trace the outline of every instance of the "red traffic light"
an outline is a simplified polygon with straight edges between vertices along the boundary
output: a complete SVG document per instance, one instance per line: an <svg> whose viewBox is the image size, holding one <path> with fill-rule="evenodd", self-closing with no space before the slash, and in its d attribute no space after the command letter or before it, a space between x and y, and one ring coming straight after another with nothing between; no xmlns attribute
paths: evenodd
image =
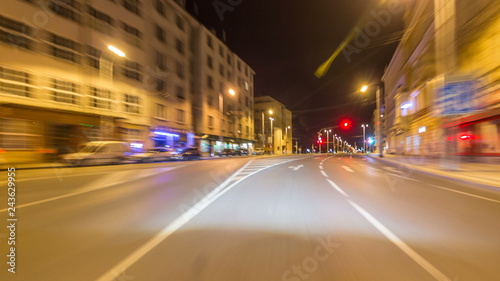
<svg viewBox="0 0 500 281"><path fill-rule="evenodd" d="M317 142L319 144L323 144L323 141L321 137L318 137Z"/></svg>
<svg viewBox="0 0 500 281"><path fill-rule="evenodd" d="M352 126L352 121L349 119L342 119L340 123L340 128L344 130L349 130Z"/></svg>

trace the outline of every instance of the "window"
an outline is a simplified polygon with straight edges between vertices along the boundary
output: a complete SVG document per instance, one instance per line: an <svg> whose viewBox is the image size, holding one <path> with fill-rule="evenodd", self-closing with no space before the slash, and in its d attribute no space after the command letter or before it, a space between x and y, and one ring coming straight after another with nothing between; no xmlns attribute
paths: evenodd
<svg viewBox="0 0 500 281"><path fill-rule="evenodd" d="M0 84L0 92L21 96L29 97L31 91L32 85L30 85L30 75L25 72L0 67L0 77L3 81Z"/></svg>
<svg viewBox="0 0 500 281"><path fill-rule="evenodd" d="M222 131L225 132L226 124L225 120L223 119L222 118L221 127Z"/></svg>
<svg viewBox="0 0 500 281"><path fill-rule="evenodd" d="M224 77L225 72L224 67L224 66L225 65L221 64L219 66L219 71L220 75Z"/></svg>
<svg viewBox="0 0 500 281"><path fill-rule="evenodd" d="M52 98L54 101L63 103L76 104L78 103L78 99L77 88L76 84L75 84L71 82L57 79L53 79Z"/></svg>
<svg viewBox="0 0 500 281"><path fill-rule="evenodd" d="M176 74L179 78L183 79L185 77L185 73L184 64L183 64L180 62L176 62Z"/></svg>
<svg viewBox="0 0 500 281"><path fill-rule="evenodd" d="M109 110L112 109L113 100L113 96L110 90L100 89L94 87L90 87L89 102L89 106L96 108L107 109Z"/></svg>
<svg viewBox="0 0 500 281"><path fill-rule="evenodd" d="M99 69L100 67L100 58L102 53L103 52L89 45L86 46L87 64L90 66L94 68Z"/></svg>
<svg viewBox="0 0 500 281"><path fill-rule="evenodd" d="M244 86L246 91L248 92L250 90L249 83L246 81L244 81Z"/></svg>
<svg viewBox="0 0 500 281"><path fill-rule="evenodd" d="M180 54L184 54L185 50L184 52L184 46L183 42L179 39L177 37L176 42L176 49Z"/></svg>
<svg viewBox="0 0 500 281"><path fill-rule="evenodd" d="M177 110L177 114L176 118L177 122L182 123L186 122L185 121L185 114L184 110L178 109Z"/></svg>
<svg viewBox="0 0 500 281"><path fill-rule="evenodd" d="M0 146L3 149L33 149L37 147L38 141L41 136L38 134L36 126L34 122L30 120L12 119L2 118L0 121Z"/></svg>
<svg viewBox="0 0 500 281"><path fill-rule="evenodd" d="M232 81L232 72L228 71L227 74L227 79L230 81Z"/></svg>
<svg viewBox="0 0 500 281"><path fill-rule="evenodd" d="M124 8L131 12L140 16L141 14L140 8L140 4L139 0L122 0L122 4Z"/></svg>
<svg viewBox="0 0 500 281"><path fill-rule="evenodd" d="M181 99L185 99L185 95L184 88L181 86L177 86L176 89L176 96Z"/></svg>
<svg viewBox="0 0 500 281"><path fill-rule="evenodd" d="M214 106L213 101L214 103L214 98L210 93L207 98L207 102L208 106L212 107Z"/></svg>
<svg viewBox="0 0 500 281"><path fill-rule="evenodd" d="M245 68L245 74L247 78L249 74L249 69L247 65Z"/></svg>
<svg viewBox="0 0 500 281"><path fill-rule="evenodd" d="M156 80L155 90L159 92L165 92L166 90L166 83L164 79L158 78Z"/></svg>
<svg viewBox="0 0 500 281"><path fill-rule="evenodd" d="M249 126L246 126L246 136L250 135L249 134Z"/></svg>
<svg viewBox="0 0 500 281"><path fill-rule="evenodd" d="M140 108L140 98L137 96L129 94L125 94L124 97L124 103L123 101L124 107L124 111L128 113L140 114L139 106Z"/></svg>
<svg viewBox="0 0 500 281"><path fill-rule="evenodd" d="M156 114L155 112L156 117L162 119L166 119L165 114L165 106L161 104L156 104Z"/></svg>
<svg viewBox="0 0 500 281"><path fill-rule="evenodd" d="M214 124L214 118L213 116L209 116L208 119L208 126L209 128L213 128Z"/></svg>
<svg viewBox="0 0 500 281"><path fill-rule="evenodd" d="M207 44L212 50L213 48L213 42L212 38L210 34L207 34Z"/></svg>
<svg viewBox="0 0 500 281"><path fill-rule="evenodd" d="M182 18L179 14L176 14L176 24L177 26L180 30L184 30L185 28L184 24L184 20Z"/></svg>
<svg viewBox="0 0 500 281"><path fill-rule="evenodd" d="M219 45L219 52L220 56L224 57L224 47L221 45Z"/></svg>
<svg viewBox="0 0 500 281"><path fill-rule="evenodd" d="M63 0L65 1L57 0L52 0L50 3L50 9L56 14L65 18L79 23L80 21L80 15L79 11L80 9L79 5L80 6L76 0Z"/></svg>
<svg viewBox="0 0 500 281"><path fill-rule="evenodd" d="M157 39L161 42L166 42L166 34L164 29L157 25L155 25L155 34Z"/></svg>
<svg viewBox="0 0 500 281"><path fill-rule="evenodd" d="M56 57L60 58L74 62L78 62L79 52L78 54L79 45L72 40L53 34L52 35L52 41L51 45L52 55Z"/></svg>
<svg viewBox="0 0 500 281"><path fill-rule="evenodd" d="M158 13L159 14L163 16L166 16L165 10L165 6L163 2L159 0L156 0L155 4L155 8Z"/></svg>
<svg viewBox="0 0 500 281"><path fill-rule="evenodd" d="M242 69L241 68L241 61L238 60L237 65L238 71L240 71L240 73Z"/></svg>
<svg viewBox="0 0 500 281"><path fill-rule="evenodd" d="M97 10L90 6L88 6L88 14L90 15L97 20L106 23L110 25L113 25L113 19L108 15L104 13Z"/></svg>
<svg viewBox="0 0 500 281"><path fill-rule="evenodd" d="M207 64L210 69L213 69L213 58L209 55L207 55Z"/></svg>
<svg viewBox="0 0 500 281"><path fill-rule="evenodd" d="M230 65L232 65L232 59L230 55L231 54L227 54L227 63Z"/></svg>
<svg viewBox="0 0 500 281"><path fill-rule="evenodd" d="M141 67L138 63L130 61L126 61L124 67L123 71L123 75L127 77L138 81L142 81L142 74L140 73L141 69Z"/></svg>
<svg viewBox="0 0 500 281"><path fill-rule="evenodd" d="M214 89L214 84L213 77L209 75L207 75L207 84L210 89Z"/></svg>
<svg viewBox="0 0 500 281"><path fill-rule="evenodd" d="M125 23L122 23L122 27L125 32L125 41L130 44L134 46L139 47L141 46L141 42L142 34L138 29L129 25Z"/></svg>
<svg viewBox="0 0 500 281"><path fill-rule="evenodd" d="M31 48L32 41L31 39L32 33L32 29L27 25L20 22L16 21L0 16L0 27L3 27L0 30L0 41L1 41L10 45L11 44L22 48L29 49Z"/></svg>
<svg viewBox="0 0 500 281"><path fill-rule="evenodd" d="M156 61L155 63L157 68L161 70L166 70L165 59L165 55L163 53L156 51L156 57L155 55Z"/></svg>

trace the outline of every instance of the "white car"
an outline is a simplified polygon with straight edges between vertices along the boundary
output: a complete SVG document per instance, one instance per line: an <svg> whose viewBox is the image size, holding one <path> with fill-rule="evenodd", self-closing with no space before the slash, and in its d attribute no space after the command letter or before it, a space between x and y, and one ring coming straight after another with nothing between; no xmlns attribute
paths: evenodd
<svg viewBox="0 0 500 281"><path fill-rule="evenodd" d="M79 152L75 153L67 154L63 156L63 160L68 164L74 166L96 165L111 164L120 164L124 160L131 156L130 148L129 144L125 142L113 141L94 141L86 144Z"/></svg>
<svg viewBox="0 0 500 281"><path fill-rule="evenodd" d="M263 155L265 153L264 149L260 148L255 148L252 153L254 155Z"/></svg>
<svg viewBox="0 0 500 281"><path fill-rule="evenodd" d="M135 154L130 157L132 161L144 163L147 162L167 161L172 159L171 158L176 154L173 154L173 150L165 148L160 147L158 148L148 149L148 150L142 153Z"/></svg>

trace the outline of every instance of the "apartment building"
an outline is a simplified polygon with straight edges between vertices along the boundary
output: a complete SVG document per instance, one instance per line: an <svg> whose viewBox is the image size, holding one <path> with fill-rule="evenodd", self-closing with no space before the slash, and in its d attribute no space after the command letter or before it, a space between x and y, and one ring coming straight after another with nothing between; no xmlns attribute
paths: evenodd
<svg viewBox="0 0 500 281"><path fill-rule="evenodd" d="M278 154L291 154L293 150L292 121L292 113L280 102L269 96L262 96L258 97L255 97L255 106L254 110L255 118L255 137L257 146L264 149L267 153Z"/></svg>
<svg viewBox="0 0 500 281"><path fill-rule="evenodd" d="M388 153L435 156L446 155L500 156L499 67L498 52L495 51L500 43L500 22L496 16L500 10L500 6L497 1L444 1L423 1L410 3L405 16L406 30L400 43L382 79L385 86L385 100L384 122L386 126ZM453 98L442 99L445 91L450 94L461 94ZM452 93L449 89L459 89L459 92Z"/></svg>
<svg viewBox="0 0 500 281"><path fill-rule="evenodd" d="M253 150L253 137L254 127L253 116L254 94L254 78L255 72L239 57L227 47L225 43L216 36L214 32L201 25L198 25L194 42L196 42L195 59L199 63L195 65L194 76L193 99L194 129L202 154L212 154L226 148L238 150L242 149Z"/></svg>
<svg viewBox="0 0 500 281"><path fill-rule="evenodd" d="M226 143L250 143L254 125L248 113L252 105L254 72L219 40L213 37L213 45L224 52L224 57L212 55L213 67L224 62L225 76L217 76L206 62L211 49L206 43L208 31L186 11L184 1L155 0L14 0L2 6L0 13L0 149L3 161L13 163L48 161L56 159L60 154L76 151L85 142L96 140L119 140L129 142L133 150L139 150L154 147L181 147L201 145L200 141L195 143L195 128L193 115L194 101L212 104L200 106L205 110L198 113L201 129L196 131L197 139L206 134L220 135L219 125L225 125L223 132ZM216 99L221 87L234 89L237 94L233 103L228 97L223 119L217 113L217 102L211 101L209 93Z"/></svg>

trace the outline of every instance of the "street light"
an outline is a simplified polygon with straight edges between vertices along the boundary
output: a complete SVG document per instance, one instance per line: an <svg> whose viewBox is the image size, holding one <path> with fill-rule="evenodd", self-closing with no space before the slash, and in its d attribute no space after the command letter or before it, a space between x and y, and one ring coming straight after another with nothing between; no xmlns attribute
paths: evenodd
<svg viewBox="0 0 500 281"><path fill-rule="evenodd" d="M329 132L331 132L331 128L330 130L325 130L325 131L327 134L326 145L327 143L327 154L329 151Z"/></svg>
<svg viewBox="0 0 500 281"><path fill-rule="evenodd" d="M285 135L285 151L288 152L288 129L291 129L291 126L286 126L288 127L285 127L286 134ZM293 150L292 148L292 152L293 154ZM293 142L292 145L293 147Z"/></svg>
<svg viewBox="0 0 500 281"><path fill-rule="evenodd" d="M263 108L261 111L262 116L261 119L262 122L261 127L261 131L262 149L264 149L266 145L265 144L266 137L265 136L265 111ZM271 116L273 114L273 110L268 110L268 112Z"/></svg>
<svg viewBox="0 0 500 281"><path fill-rule="evenodd" d="M104 52L100 55L99 62L99 71L101 76L109 78L111 81L113 78L113 71L114 57L110 59L109 60L105 58L106 53ZM125 53L116 47L112 45L108 45L107 48L110 51L114 54L120 57L126 57Z"/></svg>
<svg viewBox="0 0 500 281"><path fill-rule="evenodd" d="M381 84L379 84L377 89L376 92L376 106L375 123L376 129L375 127L376 135L376 143L378 144L379 156L379 157L383 157L382 138L382 128L381 119L383 116L381 113L381 107L380 92L383 89ZM369 87L368 85L363 85L360 90L363 93L367 91Z"/></svg>
<svg viewBox="0 0 500 281"><path fill-rule="evenodd" d="M362 124L361 126L363 129L363 147L364 153L366 153L366 149L365 130L368 126L368 124Z"/></svg>
<svg viewBox="0 0 500 281"><path fill-rule="evenodd" d="M271 125L271 140L272 154L274 154L274 143L273 128L273 124L274 118L270 117L269 117ZM270 114L272 114L272 110L270 110Z"/></svg>

